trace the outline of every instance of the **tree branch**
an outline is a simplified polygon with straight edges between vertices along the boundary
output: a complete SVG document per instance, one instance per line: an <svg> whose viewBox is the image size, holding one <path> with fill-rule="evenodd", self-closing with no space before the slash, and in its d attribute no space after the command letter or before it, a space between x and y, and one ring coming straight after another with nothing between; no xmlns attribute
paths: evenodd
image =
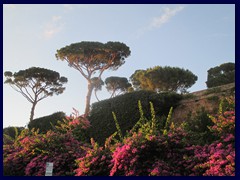
<svg viewBox="0 0 240 180"><path fill-rule="evenodd" d="M33 103L33 100L28 97L21 89L20 87L19 90L14 87L11 85L10 85L14 90L22 94L29 102ZM17 87L18 87L18 86L17 85Z"/></svg>

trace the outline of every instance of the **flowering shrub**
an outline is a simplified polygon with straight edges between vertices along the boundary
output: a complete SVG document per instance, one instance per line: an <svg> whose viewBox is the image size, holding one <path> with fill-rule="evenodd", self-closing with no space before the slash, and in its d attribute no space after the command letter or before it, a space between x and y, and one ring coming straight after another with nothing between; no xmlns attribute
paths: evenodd
<svg viewBox="0 0 240 180"><path fill-rule="evenodd" d="M214 124L209 128L214 134L219 139L209 145L195 147L191 147L195 152L195 156L191 158L199 163L194 166L195 175L214 176L235 176L235 137L234 133L235 129L235 113L234 106L235 102L233 97L226 100L229 102L228 111L223 112L221 106L220 106L218 114L214 116L210 116Z"/></svg>
<svg viewBox="0 0 240 180"><path fill-rule="evenodd" d="M235 149L232 144L218 143L216 142L212 144L207 146L202 147L199 152L195 151L196 155L199 159L202 159L203 163L201 163L197 164L194 168L197 175L212 176L234 176L235 174Z"/></svg>
<svg viewBox="0 0 240 180"><path fill-rule="evenodd" d="M40 176L44 175L46 162L53 162L54 166L53 175L99 176L203 176L235 176L235 119L234 98L227 99L230 105L223 110L220 105L218 114L209 116L213 123L209 128L210 132L217 139L210 144L200 145L191 144L188 137L189 133L182 126L176 127L171 120L172 107L167 118L164 122L164 129L159 127L152 103L150 103L151 119L145 118L142 109L140 101L139 104L140 119L132 129L124 137L114 113L113 113L117 131L105 141L105 146L101 147L91 138L91 146L82 143L79 139L87 139L83 136L84 128L89 127L88 121L77 116L67 118L64 123L60 124L58 131L54 132L50 131L45 134L39 134L35 131L24 130L23 132L13 144L4 145L4 175L29 175ZM118 135L118 140L114 137Z"/></svg>
<svg viewBox="0 0 240 180"><path fill-rule="evenodd" d="M235 108L234 110L235 101L233 97L227 99L229 105L227 109L229 109L228 110L224 112L222 111L222 107L220 106L218 114L214 116L210 116L214 124L210 129L219 139L213 143L208 146L204 146L201 155L206 154L208 154L208 157L206 161L196 166L196 169L203 169L206 171L202 174L208 176L234 176L235 174Z"/></svg>
<svg viewBox="0 0 240 180"><path fill-rule="evenodd" d="M163 134L143 136L142 132L134 133L132 137L127 138L124 140L124 144L118 146L112 156L114 158L112 159L113 167L110 173L111 176L115 175L132 176L167 176L188 175L191 171L188 170L191 163L185 162L184 157L188 155L192 155L194 151L190 151L185 148L188 144L183 140L186 135L180 128L176 128L176 129L168 131L166 135L161 135Z"/></svg>
<svg viewBox="0 0 240 180"><path fill-rule="evenodd" d="M80 148L83 144L76 140L74 138L71 133L61 134L49 131L47 134L31 134L20 136L18 142L11 146L5 146L4 151L4 175L17 175L40 176L45 176L45 168L46 162L53 162L54 164L53 175L73 175L74 169L76 168L75 163L75 159L85 155L85 151Z"/></svg>
<svg viewBox="0 0 240 180"><path fill-rule="evenodd" d="M99 147L97 143L92 139L91 138L92 147L84 147L84 148L86 151L87 152L85 156L82 157L77 159L78 168L75 170L76 174L76 176L108 176L111 168L111 161L110 163L111 157L111 153L108 148Z"/></svg>
<svg viewBox="0 0 240 180"><path fill-rule="evenodd" d="M79 115L79 112L75 109L73 107L73 112L70 116L66 116L64 120L57 123L59 124L55 126L55 131L59 132L60 133L66 133L71 132L75 139L80 141L83 142L89 142L89 138L90 139L86 130L91 126L90 123L87 118L86 119L83 115Z"/></svg>

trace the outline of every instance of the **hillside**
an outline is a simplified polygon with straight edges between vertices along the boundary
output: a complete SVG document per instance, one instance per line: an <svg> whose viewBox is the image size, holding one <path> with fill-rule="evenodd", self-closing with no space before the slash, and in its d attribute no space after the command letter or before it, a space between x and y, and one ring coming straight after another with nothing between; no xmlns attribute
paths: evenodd
<svg viewBox="0 0 240 180"><path fill-rule="evenodd" d="M231 95L235 95L235 83L232 83L224 85L195 92L187 94L183 100L181 100L179 104L175 109L173 113L173 120L176 122L183 122L187 117L190 114L194 115L197 111L204 107L207 112L211 113L215 112L218 108L221 98L226 97Z"/></svg>

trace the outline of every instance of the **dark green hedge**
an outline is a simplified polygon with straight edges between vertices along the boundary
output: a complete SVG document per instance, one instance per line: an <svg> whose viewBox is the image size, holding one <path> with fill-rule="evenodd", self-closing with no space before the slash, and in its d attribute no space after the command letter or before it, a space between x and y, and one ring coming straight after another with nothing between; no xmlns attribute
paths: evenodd
<svg viewBox="0 0 240 180"><path fill-rule="evenodd" d="M66 116L64 112L57 112L50 115L46 116L35 119L30 122L29 121L28 127L29 129L36 128L34 129L39 129L40 134L41 133L45 133L49 130L52 130L51 122L55 127L55 124L56 126L58 121L62 121L65 116Z"/></svg>
<svg viewBox="0 0 240 180"><path fill-rule="evenodd" d="M91 124L91 128L89 130L90 137L93 137L98 143L103 144L106 138L108 137L116 131L116 129L112 114L112 111L116 113L117 119L124 135L126 130L130 130L135 124L139 119L140 116L138 106L138 100L140 100L143 108L144 114L147 118L151 117L150 108L149 102L151 101L154 105L154 110L155 108L156 115L159 119L163 115L167 115L169 111L171 106L176 107L178 103L182 98L182 96L178 94L174 93L163 93L159 94L151 91L147 91L141 90L143 91L137 91L118 96L114 98L109 99L98 102L92 104L90 113L89 118Z"/></svg>

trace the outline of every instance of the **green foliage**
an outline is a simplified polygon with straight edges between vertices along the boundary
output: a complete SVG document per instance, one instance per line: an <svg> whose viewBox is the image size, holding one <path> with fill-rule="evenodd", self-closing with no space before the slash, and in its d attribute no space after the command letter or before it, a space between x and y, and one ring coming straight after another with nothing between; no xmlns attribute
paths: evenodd
<svg viewBox="0 0 240 180"><path fill-rule="evenodd" d="M145 69L147 70L136 70L135 72L130 78L134 87L138 90L141 89L149 90L157 92L161 92L166 91L176 92L180 91L182 93L186 93L186 90L192 86L197 80L197 76L192 73L191 71L183 69L176 67L171 67L167 66L163 67L157 66L156 67Z"/></svg>
<svg viewBox="0 0 240 180"><path fill-rule="evenodd" d="M89 120L92 126L89 129L90 136L94 138L98 143L103 144L106 138L113 134L113 133L117 131L114 121L113 122L112 112L116 112L115 113L124 137L127 130L131 130L141 117L144 120L144 118L150 119L151 119L151 111L149 106L149 102L152 102L155 108L155 115L157 120L161 118L164 114L166 117L171 106L176 107L178 103L182 96L178 94L174 93L161 93L159 94L154 92L148 91L137 91L118 96L117 97L98 102L92 104L92 109L89 116ZM138 105L141 100L141 108L140 113L142 110L142 115L140 115ZM143 117L143 113L145 117Z"/></svg>
<svg viewBox="0 0 240 180"><path fill-rule="evenodd" d="M62 121L58 121L57 124L58 125L52 126L55 132L63 134L70 132L72 133L73 137L77 140L81 142L89 142L90 138L86 130L86 129L90 127L90 122L84 117L79 115L79 112L75 109L73 107L73 112L70 116L66 116Z"/></svg>
<svg viewBox="0 0 240 180"><path fill-rule="evenodd" d="M93 87L96 99L99 101L98 97L97 96L97 91L101 91L102 89L102 85L103 87L104 83L100 78L96 77L95 77L91 79L91 83Z"/></svg>
<svg viewBox="0 0 240 180"><path fill-rule="evenodd" d="M103 72L108 69L112 70L116 70L125 63L125 59L130 56L131 52L128 46L123 43L117 42L109 42L105 43L95 42L90 42L82 41L84 42L75 43L57 50L56 57L58 60L67 61L69 66L79 71L84 78L88 81L88 90L86 98L85 117L89 114L90 108L90 103L92 91L95 88L92 82L94 73L95 75L100 80Z"/></svg>
<svg viewBox="0 0 240 180"><path fill-rule="evenodd" d="M76 168L75 160L80 157L85 156L85 151L80 148L84 144L75 139L70 132L66 133L66 134L49 131L45 134L38 134L38 132L34 130L25 129L20 135L15 143L11 145L5 145L3 148L4 152L3 155L4 159L3 163L4 167L4 175L11 176L44 176L46 167L46 162L54 162L53 176L60 176L73 175Z"/></svg>
<svg viewBox="0 0 240 180"><path fill-rule="evenodd" d="M173 107L171 107L168 115L166 121L164 128L163 134L166 135L169 129L169 126L172 115L173 109Z"/></svg>
<svg viewBox="0 0 240 180"><path fill-rule="evenodd" d="M24 127L15 127L11 126L9 127L3 128L3 142L4 146L6 144L13 144L16 140L17 138L24 129Z"/></svg>
<svg viewBox="0 0 240 180"><path fill-rule="evenodd" d="M34 96L29 94L29 93L31 93L24 88L29 88L34 91L34 95L39 95L37 96L38 98L41 93L43 95L37 100L41 99L46 96L51 96L54 94L62 94L65 89L62 85L67 82L67 78L65 77L60 77L59 73L48 69L36 67L32 67L30 68L25 70L21 70L15 73L14 73L7 71L4 74L6 78L6 79L5 83L11 85L16 90L22 94L26 98L31 102L34 102Z"/></svg>
<svg viewBox="0 0 240 180"><path fill-rule="evenodd" d="M189 134L189 141L193 144L198 144L202 145L210 143L214 140L215 140L214 137L210 131L208 127L213 125L213 123L209 116L208 112L206 111L204 107L201 108L201 109L197 111L195 115L190 115L182 125L184 128Z"/></svg>
<svg viewBox="0 0 240 180"><path fill-rule="evenodd" d="M208 71L208 75L206 83L208 88L214 87L226 84L235 82L235 63L228 62L230 63L225 63L215 67L209 69Z"/></svg>
<svg viewBox="0 0 240 180"><path fill-rule="evenodd" d="M83 42L75 43L71 44L58 50L57 51L56 55L57 59L63 60L67 60L70 66L74 67L75 68L80 66L81 65L84 67L90 67L89 71L93 72L100 71L104 68L108 66L109 66L110 69L115 69L115 70L123 64L126 57L127 58L131 53L131 52L128 46L127 47L124 43L116 42L106 42L108 43L93 42L81 41Z"/></svg>
<svg viewBox="0 0 240 180"><path fill-rule="evenodd" d="M121 129L117 120L116 116L114 112L112 112L113 117L117 131L118 135L121 141L122 139L123 141L123 136L121 130Z"/></svg>
<svg viewBox="0 0 240 180"><path fill-rule="evenodd" d="M127 92L128 90L132 85L128 82L127 78L123 77L118 77L112 76L105 79L105 81L106 87L108 91L112 93L111 97L112 97L116 96L117 90L118 92L118 93Z"/></svg>
<svg viewBox="0 0 240 180"><path fill-rule="evenodd" d="M66 116L64 112L57 112L55 113L54 113L50 115L34 119L34 120L29 122L28 127L30 129L34 129L32 128L39 129L40 134L41 133L45 133L49 130L53 130L54 129L53 126L57 125L58 120L59 121L63 121L63 120L65 117Z"/></svg>
<svg viewBox="0 0 240 180"><path fill-rule="evenodd" d="M5 84L9 84L13 89L23 95L32 105L30 117L30 121L32 121L33 120L35 107L38 102L50 96L62 94L66 88L62 85L68 81L66 77L60 77L59 73L51 70L37 67L32 67L25 70L21 70L15 73L14 73L7 71L4 74L6 78Z"/></svg>

